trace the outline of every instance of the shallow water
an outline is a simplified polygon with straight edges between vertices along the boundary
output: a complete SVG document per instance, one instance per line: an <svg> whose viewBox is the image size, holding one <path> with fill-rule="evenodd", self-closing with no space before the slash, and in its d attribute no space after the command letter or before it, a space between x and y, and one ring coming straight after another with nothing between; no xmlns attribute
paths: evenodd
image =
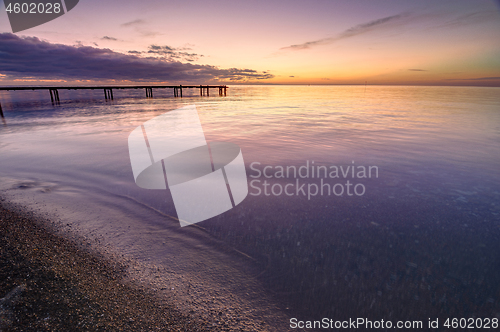
<svg viewBox="0 0 500 332"><path fill-rule="evenodd" d="M248 320L275 320L282 331L291 317L307 320L323 318L344 319L360 317L389 320L458 317L496 317L500 315L500 172L500 99L499 88L363 86L231 86L226 97L199 97L194 91L181 99L170 97L169 91L155 92L155 99L144 99L141 92L115 92L115 101L105 102L99 92L60 92L62 105L54 106L43 92L1 92L0 99L7 122L0 130L0 171L2 195L61 221L136 263L137 278L153 284L189 310L208 312L226 307L249 309ZM169 191L139 189L134 182L127 148L128 133L144 122L169 110L195 104L208 141L226 141L238 144L242 150L249 182L255 180L246 199L232 210L193 226L180 228ZM340 178L299 177L279 178L279 167L312 165L338 167ZM322 181L345 191L342 196L318 192ZM360 167L375 167L371 178L357 177ZM342 175L342 170L355 166L356 174ZM288 184L292 195L276 194ZM257 174L269 165L266 178ZM265 195L264 179L270 184ZM353 184L348 195L348 180ZM296 188L303 184L304 193Z"/></svg>

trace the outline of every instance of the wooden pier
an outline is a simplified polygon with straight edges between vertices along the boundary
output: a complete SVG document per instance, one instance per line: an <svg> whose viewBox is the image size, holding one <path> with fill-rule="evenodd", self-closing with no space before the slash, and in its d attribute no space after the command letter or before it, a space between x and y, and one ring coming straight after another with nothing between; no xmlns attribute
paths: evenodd
<svg viewBox="0 0 500 332"><path fill-rule="evenodd" d="M59 104L60 102L59 90L103 90L105 99L106 101L114 99L113 90L136 89L145 89L146 98L153 98L153 89L173 89L173 93L174 97L183 97L183 89L199 89L200 93L200 96L209 96L209 89L218 89L219 96L226 96L227 89L227 85L190 85L186 86L180 85L175 86L169 85L149 85L127 86L114 86L106 85L104 86L40 86L34 87L28 86L6 87L0 87L0 91L37 90L49 90L51 101L54 104ZM0 116L3 117L2 109L0 104Z"/></svg>

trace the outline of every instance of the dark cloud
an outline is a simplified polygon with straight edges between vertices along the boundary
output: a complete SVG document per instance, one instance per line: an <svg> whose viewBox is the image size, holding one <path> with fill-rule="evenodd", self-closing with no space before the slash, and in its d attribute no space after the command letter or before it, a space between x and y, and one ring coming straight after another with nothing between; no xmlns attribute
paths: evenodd
<svg viewBox="0 0 500 332"><path fill-rule="evenodd" d="M371 31L375 29L383 26L390 22L398 21L405 17L406 17L410 14L405 13L382 18L365 23L357 25L348 29L334 37L330 37L307 42L300 44L292 45L285 47L281 48L281 50L294 50L307 49L311 47L320 45L329 44L339 40L355 36Z"/></svg>
<svg viewBox="0 0 500 332"><path fill-rule="evenodd" d="M106 36L104 36L100 39L105 40L117 41L118 40L117 38Z"/></svg>
<svg viewBox="0 0 500 332"><path fill-rule="evenodd" d="M137 19L135 20L121 24L121 26L126 27L134 26L144 24L145 22L145 21L141 19Z"/></svg>
<svg viewBox="0 0 500 332"><path fill-rule="evenodd" d="M73 46L58 44L53 44L34 37L22 37L9 33L1 33L0 38L0 74L7 75L8 78L19 78L34 77L39 79L102 80L106 79L119 80L161 82L198 81L197 82L230 80L234 81L259 80L273 78L273 74L258 72L251 69L240 69L236 68L222 69L214 66L204 65L198 65L149 57L139 57L133 54L124 54L105 49L88 46Z"/></svg>
<svg viewBox="0 0 500 332"><path fill-rule="evenodd" d="M420 69L408 69L408 71L412 71L421 72L426 71L428 70Z"/></svg>
<svg viewBox="0 0 500 332"><path fill-rule="evenodd" d="M150 45L147 53L150 55L155 55L159 56L168 60L189 61L190 62L195 61L199 58L204 56L199 54L186 52L192 49L185 47L183 48L177 48L166 46Z"/></svg>
<svg viewBox="0 0 500 332"><path fill-rule="evenodd" d="M296 76L289 76L290 78L294 78Z"/></svg>

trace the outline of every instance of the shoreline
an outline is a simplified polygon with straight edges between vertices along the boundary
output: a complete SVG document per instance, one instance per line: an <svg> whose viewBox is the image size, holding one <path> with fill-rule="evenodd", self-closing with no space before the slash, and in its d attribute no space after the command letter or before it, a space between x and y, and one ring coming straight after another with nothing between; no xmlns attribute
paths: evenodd
<svg viewBox="0 0 500 332"><path fill-rule="evenodd" d="M126 281L125 266L80 248L73 241L56 234L44 225L43 220L12 208L2 199L0 208L0 331L65 331L89 330L141 330L206 331L214 330L205 323L181 313L172 306L159 301L152 292L133 285ZM218 326L217 330L225 330L226 326Z"/></svg>

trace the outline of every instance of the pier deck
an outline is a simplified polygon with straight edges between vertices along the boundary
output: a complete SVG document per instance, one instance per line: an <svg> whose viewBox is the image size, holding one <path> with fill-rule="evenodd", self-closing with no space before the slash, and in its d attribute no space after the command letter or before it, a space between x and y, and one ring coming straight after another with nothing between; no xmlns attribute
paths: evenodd
<svg viewBox="0 0 500 332"><path fill-rule="evenodd" d="M173 89L174 97L183 97L183 89L200 89L200 96L210 95L210 89L218 89L219 96L226 96L227 86L225 85L135 85L131 86L121 85L102 85L92 86L27 86L5 87L0 87L0 91L39 90L48 90L53 104L57 104L60 103L59 90L103 90L105 99L110 100L114 100L113 90L136 89L145 89L146 98L153 98L153 89ZM3 116L1 105L0 106L0 116Z"/></svg>

